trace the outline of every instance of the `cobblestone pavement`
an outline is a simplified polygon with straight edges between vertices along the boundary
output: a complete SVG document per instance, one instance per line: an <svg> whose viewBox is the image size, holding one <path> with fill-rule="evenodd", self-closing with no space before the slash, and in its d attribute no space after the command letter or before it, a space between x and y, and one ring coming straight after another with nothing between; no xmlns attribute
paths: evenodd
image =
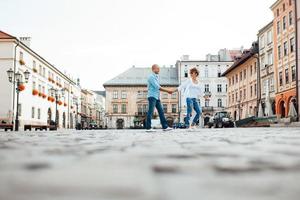
<svg viewBox="0 0 300 200"><path fill-rule="evenodd" d="M129 199L140 200L185 200L194 199L213 200L218 199L227 200L274 200L299 200L300 196L300 128L263 128L237 129L200 129L194 132L187 132L183 130L177 130L165 133L161 131L150 134L140 130L125 130L45 132L10 133L0 132L0 200L125 200Z"/></svg>

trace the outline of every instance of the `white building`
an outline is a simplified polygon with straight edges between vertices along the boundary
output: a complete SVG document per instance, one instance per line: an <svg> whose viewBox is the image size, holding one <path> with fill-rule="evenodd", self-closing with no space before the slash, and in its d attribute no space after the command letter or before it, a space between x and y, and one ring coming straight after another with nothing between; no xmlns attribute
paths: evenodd
<svg viewBox="0 0 300 200"><path fill-rule="evenodd" d="M17 103L15 86L8 81L7 70L11 69L15 72L19 72L24 73L27 69L30 73L29 82L25 86L25 90L20 92L19 107L19 111L20 129L23 129L24 125L46 125L50 123L50 121L55 121L56 103L54 99L55 95L51 93L51 88L66 91L63 97L61 92L59 95L57 110L58 117L58 128L75 128L76 110L73 100L74 97L80 97L80 87L77 86L76 82L55 67L40 55L30 48L30 38L23 38L19 39L1 31L0 32L0 95L1 96L0 103L0 119L1 123L13 123L15 119Z"/></svg>
<svg viewBox="0 0 300 200"><path fill-rule="evenodd" d="M204 125L206 125L207 120L216 112L224 110L227 105L227 81L226 77L220 77L233 63L234 58L241 55L241 50L231 50L223 49L219 51L218 55L213 55L209 54L206 56L206 60L194 60L190 59L188 55L182 56L181 60L177 61L176 65L178 68L178 75L180 84L190 77L189 70L195 66L200 72L199 76L199 80L203 90L202 95L201 93L199 101L201 105L203 114L202 113L202 118L204 121ZM182 94L180 94L179 107L180 117L179 121L183 122L186 115L186 104L185 100ZM205 93L208 98L207 94L210 94L210 98L204 99Z"/></svg>

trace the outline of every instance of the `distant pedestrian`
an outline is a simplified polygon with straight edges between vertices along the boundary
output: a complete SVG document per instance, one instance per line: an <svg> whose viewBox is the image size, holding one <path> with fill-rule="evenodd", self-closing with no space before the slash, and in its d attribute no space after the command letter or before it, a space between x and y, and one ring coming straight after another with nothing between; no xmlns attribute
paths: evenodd
<svg viewBox="0 0 300 200"><path fill-rule="evenodd" d="M172 91L173 92L179 91L183 92L185 100L186 100L187 114L185 120L185 126L190 130L195 128L197 123L198 123L200 116L202 112L201 108L198 102L201 92L201 87L198 79L199 73L198 69L197 68L193 68L190 70L190 74L191 78L182 83L176 90ZM190 121L192 114L193 109L195 110L196 114L192 122L191 124Z"/></svg>
<svg viewBox="0 0 300 200"><path fill-rule="evenodd" d="M161 124L164 131L169 131L173 129L169 127L168 126L167 121L165 117L162 105L160 99L160 91L166 92L170 94L173 93L169 90L161 87L159 81L159 77L160 67L156 64L155 63L152 67L152 72L148 79L148 109L146 121L146 131L149 132L155 132L155 130L153 130L151 126L151 122L154 110L154 108L156 108L158 112Z"/></svg>

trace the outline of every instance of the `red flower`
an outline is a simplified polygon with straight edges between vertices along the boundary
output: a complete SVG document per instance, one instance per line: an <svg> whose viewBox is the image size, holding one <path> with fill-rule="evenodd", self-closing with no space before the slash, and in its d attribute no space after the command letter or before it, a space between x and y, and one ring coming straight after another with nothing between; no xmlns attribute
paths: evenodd
<svg viewBox="0 0 300 200"><path fill-rule="evenodd" d="M33 95L35 96L39 94L38 90L34 89L32 92Z"/></svg>
<svg viewBox="0 0 300 200"><path fill-rule="evenodd" d="M46 94L42 94L42 96L45 100L46 96L47 98Z"/></svg>
<svg viewBox="0 0 300 200"><path fill-rule="evenodd" d="M25 86L22 84L18 86L18 90L21 91L25 90Z"/></svg>
<svg viewBox="0 0 300 200"><path fill-rule="evenodd" d="M67 105L67 103L64 103L65 108Z"/></svg>

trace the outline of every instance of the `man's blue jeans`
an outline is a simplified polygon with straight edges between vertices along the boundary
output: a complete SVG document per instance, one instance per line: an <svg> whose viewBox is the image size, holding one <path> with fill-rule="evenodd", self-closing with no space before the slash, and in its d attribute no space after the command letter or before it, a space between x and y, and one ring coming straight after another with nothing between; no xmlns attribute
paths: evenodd
<svg viewBox="0 0 300 200"><path fill-rule="evenodd" d="M190 125L190 119L192 114L192 110L194 109L196 113L196 114L193 120L192 125L195 125L198 121L202 112L200 107L198 103L196 98L186 98L187 108L187 115L185 119L185 123L186 127L189 127Z"/></svg>
<svg viewBox="0 0 300 200"><path fill-rule="evenodd" d="M151 120L153 115L154 109L155 108L157 109L159 116L161 124L163 129L166 129L168 126L166 118L165 119L163 108L161 104L161 101L153 97L149 97L148 100L148 109L146 123L146 129L151 129Z"/></svg>

